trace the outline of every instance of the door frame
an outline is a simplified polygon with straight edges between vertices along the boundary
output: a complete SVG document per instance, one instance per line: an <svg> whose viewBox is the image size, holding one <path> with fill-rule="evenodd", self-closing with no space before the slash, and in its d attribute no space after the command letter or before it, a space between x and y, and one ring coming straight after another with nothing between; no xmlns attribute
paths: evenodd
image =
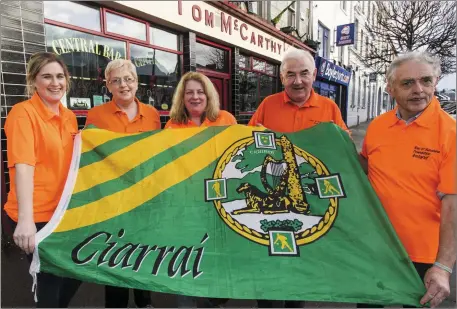
<svg viewBox="0 0 457 309"><path fill-rule="evenodd" d="M221 108L230 112L233 112L232 109L233 108L229 102L232 102L231 82L232 64L232 51L230 47L225 46L197 37L196 40L197 43L200 43L214 47L228 51L228 73L219 72L207 69L197 68L196 70L201 73L208 77L210 77L222 79L223 88L224 94L223 92L224 99L220 97Z"/></svg>

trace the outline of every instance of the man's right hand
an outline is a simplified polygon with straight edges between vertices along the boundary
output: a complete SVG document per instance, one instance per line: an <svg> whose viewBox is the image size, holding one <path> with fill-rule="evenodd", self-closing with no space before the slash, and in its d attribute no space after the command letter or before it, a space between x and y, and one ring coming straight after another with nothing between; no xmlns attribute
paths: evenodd
<svg viewBox="0 0 457 309"><path fill-rule="evenodd" d="M35 236L37 231L36 226L33 220L19 220L13 235L14 243L21 248L25 253L30 254L34 252L35 246Z"/></svg>

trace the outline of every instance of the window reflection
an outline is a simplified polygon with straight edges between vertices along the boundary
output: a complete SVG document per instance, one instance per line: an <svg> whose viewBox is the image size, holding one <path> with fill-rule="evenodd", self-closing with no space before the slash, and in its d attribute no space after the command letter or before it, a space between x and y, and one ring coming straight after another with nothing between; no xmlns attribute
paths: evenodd
<svg viewBox="0 0 457 309"><path fill-rule="evenodd" d="M277 92L277 83L276 72L278 66L259 59L243 55L240 55L240 91L241 97L240 112L253 112L257 109L259 104L268 96ZM244 64L249 62L252 61L252 69Z"/></svg>
<svg viewBox="0 0 457 309"><path fill-rule="evenodd" d="M197 68L202 68L222 72L228 73L228 51L221 49L202 44L197 42L196 47L196 58Z"/></svg>
<svg viewBox="0 0 457 309"><path fill-rule="evenodd" d="M132 44L131 44L130 49L131 59L137 68L139 83L137 94L138 99L144 103L154 106L157 110L169 110L171 106L171 102L173 94L179 78L179 55Z"/></svg>
<svg viewBox="0 0 457 309"><path fill-rule="evenodd" d="M146 42L146 26L145 24L117 15L107 12L106 17L107 31L112 33L116 33L121 35L138 39Z"/></svg>
<svg viewBox="0 0 457 309"><path fill-rule="evenodd" d="M67 103L73 102L80 102L74 106L67 104L70 109L87 109L101 104L110 100L104 81L104 72L108 63L112 60L126 57L126 44L123 42L51 25L45 25L46 29L46 43L47 51L61 55L69 70L70 75L72 79L72 85L69 94L67 94Z"/></svg>
<svg viewBox="0 0 457 309"><path fill-rule="evenodd" d="M258 79L257 74L253 72L244 71L240 71L240 95L241 93L240 100L241 106L240 110L246 112L255 111L257 106L258 98L257 93L258 95L258 87L257 89Z"/></svg>
<svg viewBox="0 0 457 309"><path fill-rule="evenodd" d="M93 8L86 5L81 4L68 1L44 1L44 17L50 19L64 23L73 25L97 31L101 31L100 26L100 10L97 8Z"/></svg>
<svg viewBox="0 0 457 309"><path fill-rule="evenodd" d="M255 70L264 72L265 70L265 62L254 58L253 61L253 69Z"/></svg>
<svg viewBox="0 0 457 309"><path fill-rule="evenodd" d="M151 27L150 28L150 40L152 45L156 45L157 46L175 50L178 50L178 37L177 35L157 28Z"/></svg>

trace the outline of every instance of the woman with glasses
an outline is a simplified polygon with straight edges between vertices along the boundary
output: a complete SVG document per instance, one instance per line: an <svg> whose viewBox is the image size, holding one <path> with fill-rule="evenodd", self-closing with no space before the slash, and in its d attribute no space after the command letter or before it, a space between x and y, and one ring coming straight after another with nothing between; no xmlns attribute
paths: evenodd
<svg viewBox="0 0 457 309"><path fill-rule="evenodd" d="M92 108L88 113L86 121L86 126L92 124L99 128L121 133L134 133L161 129L159 112L152 106L141 103L136 97L136 93L138 89L138 80L136 68L130 60L117 59L109 62L105 70L105 77L108 90L112 95L112 100L102 105Z"/></svg>
<svg viewBox="0 0 457 309"><path fill-rule="evenodd" d="M154 107L142 103L135 97L138 87L138 80L136 68L130 60L117 59L110 62L107 66L105 71L105 75L108 91L112 93L112 100L102 105L92 108L88 113L86 121L86 125L93 124L98 128L120 133L135 133L161 129L159 113ZM129 299L129 289L120 287L109 286L105 286L105 308L127 308ZM152 307L150 295L149 291L145 291L134 289L134 298L136 306L140 308L148 307Z"/></svg>

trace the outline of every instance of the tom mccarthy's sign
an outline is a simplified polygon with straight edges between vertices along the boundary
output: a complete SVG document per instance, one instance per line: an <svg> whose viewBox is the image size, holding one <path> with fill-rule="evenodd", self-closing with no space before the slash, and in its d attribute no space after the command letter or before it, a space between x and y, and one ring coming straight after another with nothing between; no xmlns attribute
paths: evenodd
<svg viewBox="0 0 457 309"><path fill-rule="evenodd" d="M283 53L287 50L290 45L285 42L283 38L275 36L260 29L251 24L217 8L209 3L204 1L171 1L167 2L125 1L116 1L117 3L129 8L137 10L157 18L161 19L164 24L170 24L180 27L184 27L188 30L193 31L198 35L202 34L207 37L222 41L226 44L237 46L241 48L276 60L281 61Z"/></svg>

